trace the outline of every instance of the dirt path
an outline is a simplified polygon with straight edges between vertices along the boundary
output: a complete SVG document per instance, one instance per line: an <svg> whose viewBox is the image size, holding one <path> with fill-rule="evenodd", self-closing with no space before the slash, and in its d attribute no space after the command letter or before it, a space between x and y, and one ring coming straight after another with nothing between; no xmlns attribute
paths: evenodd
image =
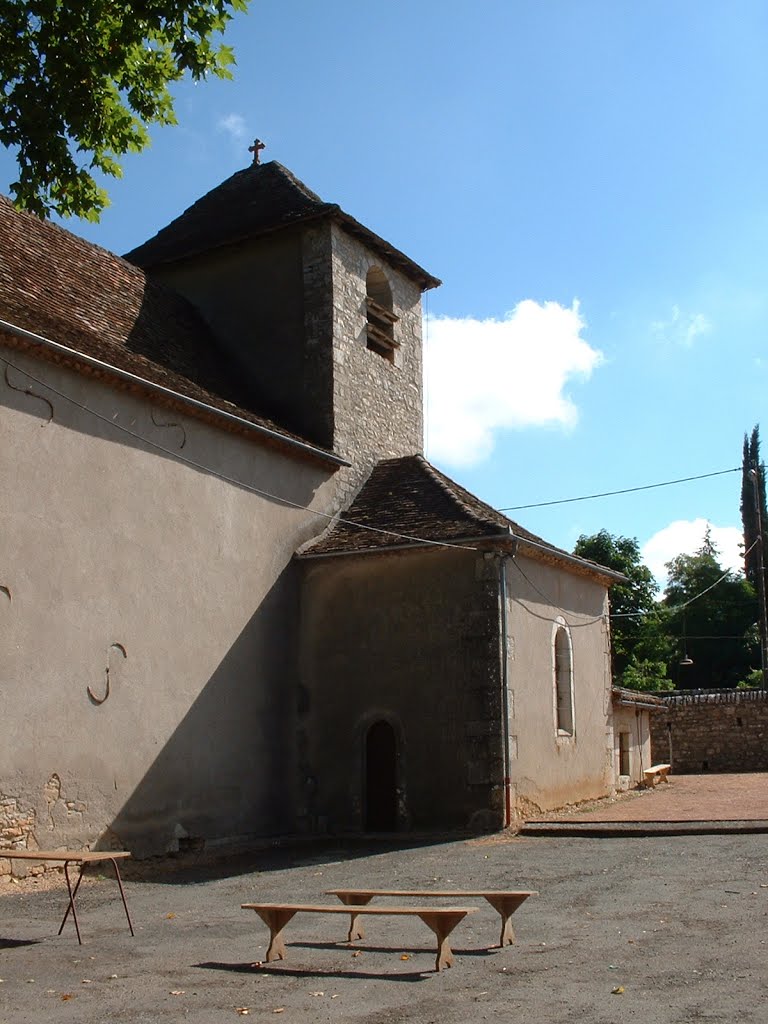
<svg viewBox="0 0 768 1024"><path fill-rule="evenodd" d="M634 790L613 800L601 801L592 808L582 807L551 817L576 822L720 821L768 821L768 774L763 773L720 775L682 775L670 776L670 783L658 783L652 790ZM538 820L553 820L542 815Z"/></svg>

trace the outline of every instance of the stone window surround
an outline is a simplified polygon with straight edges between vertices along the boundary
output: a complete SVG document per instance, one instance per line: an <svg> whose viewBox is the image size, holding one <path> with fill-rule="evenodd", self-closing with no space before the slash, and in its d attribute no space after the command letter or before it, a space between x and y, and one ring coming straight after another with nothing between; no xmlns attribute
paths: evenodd
<svg viewBox="0 0 768 1024"><path fill-rule="evenodd" d="M394 365L396 352L400 344L394 333L394 326L399 320L393 309L392 290L386 275L379 265L371 264L366 272L366 289L365 310L367 322L366 331L366 344L368 349Z"/></svg>
<svg viewBox="0 0 768 1024"><path fill-rule="evenodd" d="M552 656L552 683L554 727L557 744L569 744L574 742L576 737L574 689L573 647L570 629L562 616L558 616L553 623L551 644ZM567 698L567 716L563 716L559 707L561 695ZM562 666L558 654L558 641L562 641L564 637L565 643L560 646L560 652L567 655L566 665ZM562 727L563 718L570 719L570 729Z"/></svg>

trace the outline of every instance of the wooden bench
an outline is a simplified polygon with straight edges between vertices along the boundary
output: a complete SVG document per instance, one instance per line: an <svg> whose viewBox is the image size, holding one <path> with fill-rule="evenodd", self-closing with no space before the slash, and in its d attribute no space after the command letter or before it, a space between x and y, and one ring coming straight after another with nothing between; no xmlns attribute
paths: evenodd
<svg viewBox="0 0 768 1024"><path fill-rule="evenodd" d="M111 862L122 900L131 935L135 935L130 917L117 861L131 856L129 851L50 851L12 850L0 849L0 859L57 862L63 863L65 876L69 895L69 902L58 932L60 936L71 911L79 944L82 942L75 906L75 901L85 869L87 865L107 861ZM68 870L69 863L80 864L79 876L73 889Z"/></svg>
<svg viewBox="0 0 768 1024"><path fill-rule="evenodd" d="M453 954L448 940L451 933L467 914L475 912L477 908L457 907L360 907L355 914L402 916L417 916L433 931L437 941L435 971L452 966ZM286 926L297 913L332 914L349 914L345 906L290 903L244 903L241 908L255 911L270 929L270 942L266 957L267 962L285 958L285 947L283 933Z"/></svg>
<svg viewBox="0 0 768 1024"><path fill-rule="evenodd" d="M537 891L454 890L447 891L427 890L340 889L325 890L327 895L336 895L345 905L358 907L367 906L374 897L427 898L440 898L462 900L472 898L484 898L501 916L500 948L515 942L515 936L510 917L529 896L538 895ZM359 911L350 913L349 941L364 937L362 926L357 920Z"/></svg>
<svg viewBox="0 0 768 1024"><path fill-rule="evenodd" d="M657 764L643 771L644 777L646 788L653 788L659 781L663 781L668 784L669 782L668 775L671 769L671 764Z"/></svg>

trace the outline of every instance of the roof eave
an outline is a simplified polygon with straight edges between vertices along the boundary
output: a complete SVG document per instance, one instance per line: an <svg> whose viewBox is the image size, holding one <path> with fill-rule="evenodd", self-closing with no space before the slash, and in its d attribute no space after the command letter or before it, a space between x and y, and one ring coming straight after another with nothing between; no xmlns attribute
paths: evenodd
<svg viewBox="0 0 768 1024"><path fill-rule="evenodd" d="M554 560L566 563L582 573L594 576L606 581L609 586L618 583L627 582L627 577L620 573L601 566L558 549L523 537L519 537L519 543L522 548L529 547L533 549L533 557L545 555Z"/></svg>
<svg viewBox="0 0 768 1024"><path fill-rule="evenodd" d="M493 550L497 550L502 546L507 549L504 553L513 554L518 540L509 532L494 534L476 535L441 541L435 539L425 538L420 541L416 540L400 544L395 544L356 549L340 549L315 553L310 549L296 554L295 558L302 560L317 559L336 557L383 554L410 550L423 552L430 549L443 551L447 549L466 550L470 544L473 551L483 550L474 546L486 544Z"/></svg>
<svg viewBox="0 0 768 1024"><path fill-rule="evenodd" d="M638 707L656 711L665 710L666 706L665 702L660 698L650 696L640 691L630 691L626 688L614 686L612 689L612 702L621 706L634 707Z"/></svg>
<svg viewBox="0 0 768 1024"><path fill-rule="evenodd" d="M320 208L307 212L290 220L256 229L249 230L221 241L199 246L191 245L176 254L147 260L134 256L134 252L140 252L141 246L121 257L132 265L146 270L182 262L221 249L240 244L296 227L303 227L314 222L329 219L333 220L350 234L367 244L419 285L423 292L440 286L442 282L384 239L347 214L336 204L325 204Z"/></svg>
<svg viewBox="0 0 768 1024"><path fill-rule="evenodd" d="M238 427L242 432L258 435L271 442L289 448L305 456L320 460L337 468L351 466L350 462L333 453L325 451L299 439L204 402L101 360L4 320L0 320L0 332L22 339L28 346L27 351L33 351L33 346L55 353L74 364L92 369L142 389L147 393L171 400L190 409L205 413L212 418Z"/></svg>
<svg viewBox="0 0 768 1024"><path fill-rule="evenodd" d="M341 209L338 205L333 210L334 219L353 236L357 237L379 252L402 271L405 275L416 281L424 291L439 287L443 282L433 276L401 251Z"/></svg>

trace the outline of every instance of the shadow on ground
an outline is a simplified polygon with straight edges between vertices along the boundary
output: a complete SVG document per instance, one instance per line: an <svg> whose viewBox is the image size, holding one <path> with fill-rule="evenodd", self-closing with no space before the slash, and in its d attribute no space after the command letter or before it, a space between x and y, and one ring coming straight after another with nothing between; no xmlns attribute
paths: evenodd
<svg viewBox="0 0 768 1024"><path fill-rule="evenodd" d="M319 977L360 979L365 980L375 979L399 982L415 982L427 980L434 970L402 972L398 973L359 971L308 969L246 963L205 962L193 965L198 968L251 974L257 973L302 978L315 978ZM392 952L390 947L387 952Z"/></svg>
<svg viewBox="0 0 768 1024"><path fill-rule="evenodd" d="M204 851L183 853L139 861L124 861L121 872L123 878L132 882L174 885L187 885L243 875L298 868L369 857L390 852L426 848L476 837L476 835L441 834L432 836L365 837L339 839L279 840L264 848L223 852L219 854Z"/></svg>

